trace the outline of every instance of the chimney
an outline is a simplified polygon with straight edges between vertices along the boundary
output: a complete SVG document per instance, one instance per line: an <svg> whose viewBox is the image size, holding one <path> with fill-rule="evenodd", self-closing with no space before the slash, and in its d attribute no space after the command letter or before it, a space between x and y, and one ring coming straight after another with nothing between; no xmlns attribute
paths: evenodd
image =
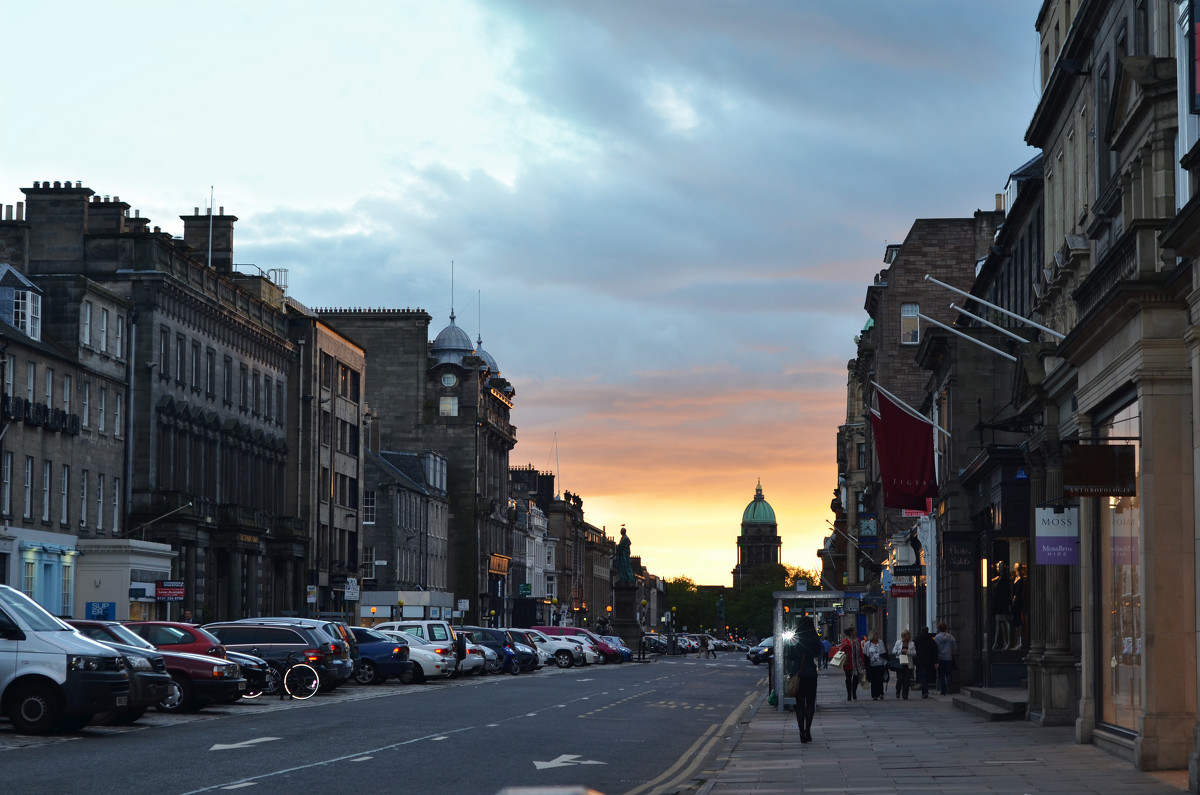
<svg viewBox="0 0 1200 795"><path fill-rule="evenodd" d="M995 193L995 209L998 211L1004 211L1004 197L1002 193Z"/></svg>
<svg viewBox="0 0 1200 795"><path fill-rule="evenodd" d="M216 269L218 273L231 274L233 270L233 227L238 217L225 214L222 206L220 214L213 216L210 208L202 215L198 207L192 216L180 216L184 223L184 242L194 250L194 254L199 260ZM212 261L208 263L210 220L211 218L212 242L211 249Z"/></svg>
<svg viewBox="0 0 1200 795"><path fill-rule="evenodd" d="M125 222L130 205L122 202L115 196L110 200L106 197L92 196L89 208L88 231L92 233L105 233L118 234L129 231Z"/></svg>
<svg viewBox="0 0 1200 795"><path fill-rule="evenodd" d="M26 218L31 227L29 235L29 273L58 272L58 264L77 263L83 260L83 243L85 234L89 231L89 200L93 193L91 189L80 187L69 181L65 182L34 182L33 188L21 188L26 197L25 208ZM39 266L40 261L48 263L44 268ZM16 213L20 221L20 204Z"/></svg>

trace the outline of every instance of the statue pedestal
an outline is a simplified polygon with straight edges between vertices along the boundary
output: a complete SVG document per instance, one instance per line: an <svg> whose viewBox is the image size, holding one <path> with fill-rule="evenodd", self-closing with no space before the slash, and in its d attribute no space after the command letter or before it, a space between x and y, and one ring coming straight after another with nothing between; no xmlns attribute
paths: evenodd
<svg viewBox="0 0 1200 795"><path fill-rule="evenodd" d="M615 583L614 588L614 599L612 619L612 626L614 634L618 635L636 654L642 633L642 629L638 620L638 609L640 605L637 598L638 586L634 583Z"/></svg>

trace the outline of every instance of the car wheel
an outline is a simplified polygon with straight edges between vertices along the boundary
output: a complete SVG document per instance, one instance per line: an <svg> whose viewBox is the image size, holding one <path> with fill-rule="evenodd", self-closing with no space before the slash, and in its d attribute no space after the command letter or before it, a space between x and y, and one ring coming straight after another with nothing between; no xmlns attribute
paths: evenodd
<svg viewBox="0 0 1200 795"><path fill-rule="evenodd" d="M609 662L607 656L602 653L600 653L597 660L598 664L604 665Z"/></svg>
<svg viewBox="0 0 1200 795"><path fill-rule="evenodd" d="M50 733L59 725L62 708L58 695L52 688L36 682L19 686L17 690L8 700L9 718L15 730L21 733L38 735Z"/></svg>
<svg viewBox="0 0 1200 795"><path fill-rule="evenodd" d="M144 715L147 710L147 706L140 706L136 707L130 707L117 712L112 720L112 725L128 725L134 723Z"/></svg>
<svg viewBox="0 0 1200 795"><path fill-rule="evenodd" d="M499 673L502 669L502 664L499 658L495 660L487 660L485 663L485 670L489 673Z"/></svg>
<svg viewBox="0 0 1200 795"><path fill-rule="evenodd" d="M282 673L274 664L271 664L266 673L262 687L262 694L269 696L274 696L279 695L281 689Z"/></svg>
<svg viewBox="0 0 1200 795"><path fill-rule="evenodd" d="M573 659L571 653L564 649L555 652L554 657L557 667L562 668L570 668L573 664Z"/></svg>
<svg viewBox="0 0 1200 795"><path fill-rule="evenodd" d="M191 694L191 685L186 676L178 673L173 673L170 681L167 685L167 694L159 703L157 707L159 711L167 713L178 713L194 709Z"/></svg>
<svg viewBox="0 0 1200 795"><path fill-rule="evenodd" d="M354 674L355 681L359 684L364 685L369 685L378 683L379 676L377 667L371 660L361 660Z"/></svg>
<svg viewBox="0 0 1200 795"><path fill-rule="evenodd" d="M426 677L419 663L413 663L412 680L414 684L422 684L426 681Z"/></svg>

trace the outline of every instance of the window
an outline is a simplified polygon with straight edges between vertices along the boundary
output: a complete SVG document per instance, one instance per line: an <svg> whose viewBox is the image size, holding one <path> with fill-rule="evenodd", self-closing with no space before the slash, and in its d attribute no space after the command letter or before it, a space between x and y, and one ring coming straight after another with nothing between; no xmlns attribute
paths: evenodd
<svg viewBox="0 0 1200 795"><path fill-rule="evenodd" d="M224 357L223 364L223 399L226 405L232 405L232 392L233 388L232 361L230 357Z"/></svg>
<svg viewBox="0 0 1200 795"><path fill-rule="evenodd" d="M247 366L242 364L239 370L239 408L244 411L248 408L249 396L249 371Z"/></svg>
<svg viewBox="0 0 1200 795"><path fill-rule="evenodd" d="M72 379L70 375L64 375L63 382L63 409L65 414L69 416L71 413L71 403Z"/></svg>
<svg viewBox="0 0 1200 795"><path fill-rule="evenodd" d="M252 401L251 407L253 415L257 417L261 414L262 378L256 370L253 374Z"/></svg>
<svg viewBox="0 0 1200 795"><path fill-rule="evenodd" d="M122 408L122 396L118 391L114 396L113 425L113 433L114 437L120 437L122 432L122 424L121 420Z"/></svg>
<svg viewBox="0 0 1200 795"><path fill-rule="evenodd" d="M90 383L86 382L81 386L83 387L82 408L82 417L81 422L84 427L89 426L90 418Z"/></svg>
<svg viewBox="0 0 1200 795"><path fill-rule="evenodd" d="M98 417L97 427L99 432L105 432L106 399L106 395L107 391L105 387L101 386L99 390Z"/></svg>
<svg viewBox="0 0 1200 795"><path fill-rule="evenodd" d="M34 340L40 340L41 300L41 295L31 290L15 290L13 294L14 301L13 308L13 325Z"/></svg>
<svg viewBox="0 0 1200 795"><path fill-rule="evenodd" d="M54 378L54 370L50 367L45 368L44 379L45 388L44 397L44 402L47 407L52 407L53 399L54 388L53 384Z"/></svg>
<svg viewBox="0 0 1200 795"><path fill-rule="evenodd" d="M441 396L439 399L439 416L444 417L454 417L458 416L458 396Z"/></svg>
<svg viewBox="0 0 1200 795"><path fill-rule="evenodd" d="M98 474L96 492L97 512L96 529L100 532L103 528L103 523L105 492L105 476L102 474Z"/></svg>
<svg viewBox="0 0 1200 795"><path fill-rule="evenodd" d="M118 315L116 321L114 344L113 352L116 357L123 357L124 324L125 322L124 316Z"/></svg>
<svg viewBox="0 0 1200 795"><path fill-rule="evenodd" d="M43 522L49 522L51 518L50 497L49 497L51 485L52 474L52 468L51 461L44 461L42 483L42 511L41 518Z"/></svg>
<svg viewBox="0 0 1200 795"><path fill-rule="evenodd" d="M202 385L201 372L201 347L199 342L193 342L192 347L192 367L191 386L195 391L199 391Z"/></svg>
<svg viewBox="0 0 1200 795"><path fill-rule="evenodd" d="M99 348L101 352L107 352L108 348L107 343L109 312L108 308L102 308L101 313L101 317L99 333Z"/></svg>
<svg viewBox="0 0 1200 795"><path fill-rule="evenodd" d="M364 525L375 523L376 505L376 495L374 490L364 490L363 494L362 513L362 520Z"/></svg>
<svg viewBox="0 0 1200 795"><path fill-rule="evenodd" d="M170 333L167 327L160 328L159 340L158 363L159 370L162 377L167 377L168 373L167 369L170 343Z"/></svg>
<svg viewBox="0 0 1200 795"><path fill-rule="evenodd" d="M23 517L27 519L32 518L32 491L34 472L34 459L30 456L26 456L25 463L24 500Z"/></svg>
<svg viewBox="0 0 1200 795"><path fill-rule="evenodd" d="M79 522L80 526L86 526L88 489L88 470L82 470L80 481L81 485L80 500L80 517Z"/></svg>
<svg viewBox="0 0 1200 795"><path fill-rule="evenodd" d="M91 345L91 332L92 312L93 306L91 301L84 301L80 332L80 342L85 345Z"/></svg>
<svg viewBox="0 0 1200 795"><path fill-rule="evenodd" d="M61 586L62 602L61 607L62 615L70 617L73 613L72 607L73 599L73 567L68 565L64 565L61 570L62 575Z"/></svg>
<svg viewBox="0 0 1200 795"><path fill-rule="evenodd" d="M11 480L13 457L12 451L6 451L3 456L2 489L0 489L0 509L4 515L11 515Z"/></svg>
<svg viewBox="0 0 1200 795"><path fill-rule="evenodd" d="M5 393L9 395L13 395L13 387L15 375L15 357L9 356L4 361L5 365L4 369Z"/></svg>
<svg viewBox="0 0 1200 795"><path fill-rule="evenodd" d="M901 305L901 344L919 344L919 304L911 303Z"/></svg>
<svg viewBox="0 0 1200 795"><path fill-rule="evenodd" d="M376 575L375 566L375 546L363 546L361 549L360 566L360 570L364 579L375 579Z"/></svg>
<svg viewBox="0 0 1200 795"><path fill-rule="evenodd" d="M264 419L268 421L272 421L273 380L268 377L264 377L263 388L264 399L263 404L263 411Z"/></svg>
<svg viewBox="0 0 1200 795"><path fill-rule="evenodd" d="M36 576L36 564L32 561L25 561L24 574L23 590L26 595L32 599L34 596Z"/></svg>
<svg viewBox="0 0 1200 795"><path fill-rule="evenodd" d="M185 367L185 356L186 344L185 337L181 334L177 334L176 340L175 359L175 379L177 384L181 385L184 383Z"/></svg>
<svg viewBox="0 0 1200 795"><path fill-rule="evenodd" d="M276 383L275 394L277 424L282 425L285 417L284 400L284 383L281 381Z"/></svg>
<svg viewBox="0 0 1200 795"><path fill-rule="evenodd" d="M866 446L865 442L858 442L856 445L857 467L859 469L866 469Z"/></svg>
<svg viewBox="0 0 1200 795"><path fill-rule="evenodd" d="M112 500L112 528L115 536L120 527L120 513L119 509L120 503L120 477L113 477Z"/></svg>
<svg viewBox="0 0 1200 795"><path fill-rule="evenodd" d="M62 467L60 490L60 525L66 526L69 520L68 515L69 491L70 466L65 464Z"/></svg>
<svg viewBox="0 0 1200 795"><path fill-rule="evenodd" d="M215 397L215 351L210 349L206 353L206 394L210 397Z"/></svg>
<svg viewBox="0 0 1200 795"><path fill-rule="evenodd" d="M35 401L36 367L36 362L29 360L27 367L27 399L31 404Z"/></svg>

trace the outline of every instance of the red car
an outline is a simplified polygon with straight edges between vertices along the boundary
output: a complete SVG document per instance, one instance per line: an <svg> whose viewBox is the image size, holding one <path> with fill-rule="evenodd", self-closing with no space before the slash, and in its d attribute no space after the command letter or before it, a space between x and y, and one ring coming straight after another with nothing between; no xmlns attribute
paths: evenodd
<svg viewBox="0 0 1200 795"><path fill-rule="evenodd" d="M129 621L124 624L152 644L161 651L183 652L225 658L227 649L215 636L198 626L180 622L152 621Z"/></svg>
<svg viewBox="0 0 1200 795"><path fill-rule="evenodd" d="M247 683L237 664L224 659L224 647L220 647L221 654L193 654L184 650L182 643L159 648L171 679L166 696L157 706L161 712L180 712L197 710L209 703L231 703L246 691ZM102 641L115 642L137 647L143 645L149 648L158 648L144 634L132 632L140 627L124 625L114 621L92 620L73 620L69 622L86 636ZM211 638L210 634L189 625L178 625L192 629ZM168 634L169 638L179 640L183 637L177 632ZM144 632L151 628L157 631L157 626L141 626ZM136 622L147 625L156 625L163 622ZM211 648L215 643L205 640L206 647Z"/></svg>

